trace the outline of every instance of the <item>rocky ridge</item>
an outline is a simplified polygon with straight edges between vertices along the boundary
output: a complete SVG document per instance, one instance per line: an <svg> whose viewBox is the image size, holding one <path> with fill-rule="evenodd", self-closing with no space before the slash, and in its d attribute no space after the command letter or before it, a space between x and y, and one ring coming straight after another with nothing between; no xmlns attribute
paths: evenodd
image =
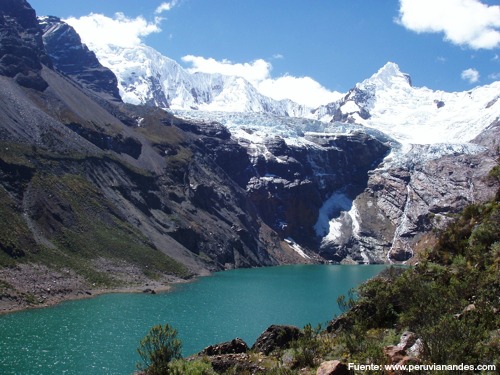
<svg viewBox="0 0 500 375"><path fill-rule="evenodd" d="M26 1L7 0L4 1L0 10L0 31L2 35L2 43L0 47L0 72L2 75L14 78L17 83L23 86L41 90L45 89L47 86L40 74L42 63L50 67L51 61L45 52L42 40L42 34L35 16L35 12Z"/></svg>
<svg viewBox="0 0 500 375"><path fill-rule="evenodd" d="M82 44L80 37L73 28L56 17L39 17L38 22L42 29L43 34L42 38L45 49L50 57L55 68L76 81L84 85L94 92L98 93L107 94L108 99L121 101L118 89L118 82L114 73L110 70L101 65L94 52L90 51L86 45Z"/></svg>

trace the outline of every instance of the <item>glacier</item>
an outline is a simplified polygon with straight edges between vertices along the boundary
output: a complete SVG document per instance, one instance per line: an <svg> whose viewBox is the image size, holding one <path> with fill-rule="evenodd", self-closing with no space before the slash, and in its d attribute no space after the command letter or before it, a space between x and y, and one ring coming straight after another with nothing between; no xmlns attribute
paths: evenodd
<svg viewBox="0 0 500 375"><path fill-rule="evenodd" d="M246 149L251 162L255 162L261 157L280 163L287 163L270 152L265 144L277 136L289 146L311 149L323 147L316 140L323 136L334 142L334 138L361 133L367 134L390 147L390 151L383 161L373 166L373 173L391 175L385 172L400 168L410 172L422 167L425 163L452 155L477 155L485 150L483 146L473 142L476 137L500 119L500 81L461 92L448 92L413 86L410 75L402 72L397 64L390 61L370 77L357 84L339 99L315 109L288 99L275 100L264 95L245 78L218 74L190 73L175 61L144 45L131 48L110 46L94 50L101 63L117 75L120 94L125 102L161 107L178 117L201 123L216 122L225 126L237 142ZM361 241L358 202L343 191L333 191L323 202L314 230L324 246L337 242L348 234L355 240ZM397 242L408 220L405 209L403 216L391 218L396 230L387 258ZM371 262L371 255L360 245L359 254L363 262ZM268 181L280 176L263 175L256 178ZM289 238L292 249L297 251L301 246ZM318 167L317 174L323 173Z"/></svg>
<svg viewBox="0 0 500 375"><path fill-rule="evenodd" d="M389 138L406 147L401 147L402 152L410 149L407 145L462 144L469 142L500 116L500 81L464 92L453 92L436 91L423 87L413 87L410 75L402 72L396 63L389 62L370 77L359 83L339 100L315 109L288 99L275 100L260 93L258 89L242 77L195 72L191 74L178 63L146 45L141 44L132 48L113 46L90 46L102 64L112 70L118 78L119 91L124 103L143 104L169 109L177 115L189 118L203 118L218 121L227 126L236 136L255 141L267 136L283 136L287 142L307 143L304 138L305 132L339 133L346 130L350 132L361 131L369 133L373 130L381 132ZM254 129L253 133L244 132L243 128Z"/></svg>

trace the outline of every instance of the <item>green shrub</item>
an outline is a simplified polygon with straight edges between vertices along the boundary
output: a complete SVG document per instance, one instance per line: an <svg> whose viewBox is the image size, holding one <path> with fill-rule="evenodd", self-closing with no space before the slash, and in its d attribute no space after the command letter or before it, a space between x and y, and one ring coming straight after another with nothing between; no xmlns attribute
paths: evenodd
<svg viewBox="0 0 500 375"><path fill-rule="evenodd" d="M173 375L215 375L216 373L209 362L204 360L188 361L178 359L172 361L168 366L168 374Z"/></svg>
<svg viewBox="0 0 500 375"><path fill-rule="evenodd" d="M314 367L316 364L316 360L320 357L321 351L321 342L319 338L319 332L321 327L319 326L314 330L311 325L307 324L303 330L303 335L298 339L291 344L293 351L294 355L293 368Z"/></svg>
<svg viewBox="0 0 500 375"><path fill-rule="evenodd" d="M346 351L345 359L356 362L384 360L380 356L383 346L397 343L397 336L406 330L412 331L423 340L425 353L422 359L426 363L471 364L493 364L500 355L499 339L495 334L500 326L498 290L500 290L500 206L498 201L491 201L483 204L475 204L468 207L442 232L437 245L421 258L418 265L403 271L385 273L365 283L348 297L341 297L337 301L342 310L350 309L345 313L345 319L349 323L336 333L337 345ZM388 331L393 335L391 340Z"/></svg>
<svg viewBox="0 0 500 375"><path fill-rule="evenodd" d="M182 358L181 351L182 345L181 341L177 338L177 331L166 323L164 326L158 325L152 327L148 334L140 341L140 346L137 350L143 362L138 364L138 369L143 369L149 375L160 375L169 373L169 363L173 360Z"/></svg>

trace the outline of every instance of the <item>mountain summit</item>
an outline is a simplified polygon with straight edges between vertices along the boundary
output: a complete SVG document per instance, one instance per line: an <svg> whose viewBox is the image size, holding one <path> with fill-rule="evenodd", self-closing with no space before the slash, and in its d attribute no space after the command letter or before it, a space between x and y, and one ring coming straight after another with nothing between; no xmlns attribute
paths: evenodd
<svg viewBox="0 0 500 375"><path fill-rule="evenodd" d="M120 94L124 102L185 111L255 113L264 113L277 116L306 118L318 120L356 124L379 130L403 144L459 143L471 140L498 117L498 104L495 100L500 89L500 81L462 93L450 93L413 86L410 75L401 71L400 67L394 62L388 62L370 77L357 84L339 100L317 108L309 108L289 100L274 100L264 95L248 81L241 77L204 73L190 73L174 60L162 55L151 47L142 44L134 47L95 46L95 52L100 62L116 74Z"/></svg>
<svg viewBox="0 0 500 375"><path fill-rule="evenodd" d="M307 112L307 108L289 100L278 101L261 94L250 82L240 77L218 74L198 73L190 73L174 60L162 55L151 47L142 44L132 47L108 46L95 46L94 50L101 63L113 71L118 78L118 85L121 96L125 102L167 108L187 110L244 112L262 112L285 116L297 116Z"/></svg>
<svg viewBox="0 0 500 375"><path fill-rule="evenodd" d="M390 88L394 86L412 86L411 78L409 74L402 73L398 65L392 62L388 62L373 75L369 78L364 81L357 86L364 87L371 86L379 89Z"/></svg>
<svg viewBox="0 0 500 375"><path fill-rule="evenodd" d="M113 100L121 101L117 85L118 85L117 78L111 70L101 65L94 52L90 51L86 45L82 44L80 37L73 28L58 18L52 16L50 17L40 17L38 20L43 32L43 43L46 50L53 62L55 68L68 75L92 90L108 97Z"/></svg>

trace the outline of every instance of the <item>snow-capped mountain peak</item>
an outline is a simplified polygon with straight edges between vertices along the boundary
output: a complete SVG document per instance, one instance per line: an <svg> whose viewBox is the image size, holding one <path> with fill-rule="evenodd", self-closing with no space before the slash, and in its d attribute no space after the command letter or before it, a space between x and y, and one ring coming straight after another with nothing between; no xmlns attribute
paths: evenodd
<svg viewBox="0 0 500 375"><path fill-rule="evenodd" d="M136 104L143 104L180 110L224 111L249 112L265 112L285 116L303 116L312 110L289 100L275 100L262 94L248 81L241 77L197 72L193 73L189 72L174 60L162 55L151 47L141 44L132 48L112 46L92 46L101 63L113 71L118 78L118 83L120 94L125 102Z"/></svg>
<svg viewBox="0 0 500 375"><path fill-rule="evenodd" d="M500 81L462 93L450 93L423 88L413 87L410 76L402 71L396 63L388 62L370 77L357 84L339 100L315 109L300 105L288 99L276 100L266 96L244 78L214 73L191 73L176 62L148 46L142 44L132 47L104 46L91 46L101 63L113 71L118 79L118 87L123 101L135 104L143 104L176 110L196 110L206 112L231 112L267 114L286 118L299 117L330 122L341 122L378 130L402 144L420 144L461 143L470 141L489 125L500 117ZM270 135L274 129L266 129Z"/></svg>
<svg viewBox="0 0 500 375"><path fill-rule="evenodd" d="M471 141L488 126L500 118L500 82L495 82L489 85L478 87L470 91L452 93L441 91L435 91L425 87L413 87L409 75L402 72L396 63L388 62L377 72L354 87L337 103L329 104L330 112L325 109L315 111L322 114L321 121L337 121L358 124L381 131L404 145L415 144L430 144L463 143Z"/></svg>
<svg viewBox="0 0 500 375"><path fill-rule="evenodd" d="M412 85L410 76L407 74L402 72L397 64L392 62L388 62L374 74L369 78L358 84L358 87L369 88L367 87L378 89L390 88L394 86L398 86L403 87L407 86L411 87Z"/></svg>

